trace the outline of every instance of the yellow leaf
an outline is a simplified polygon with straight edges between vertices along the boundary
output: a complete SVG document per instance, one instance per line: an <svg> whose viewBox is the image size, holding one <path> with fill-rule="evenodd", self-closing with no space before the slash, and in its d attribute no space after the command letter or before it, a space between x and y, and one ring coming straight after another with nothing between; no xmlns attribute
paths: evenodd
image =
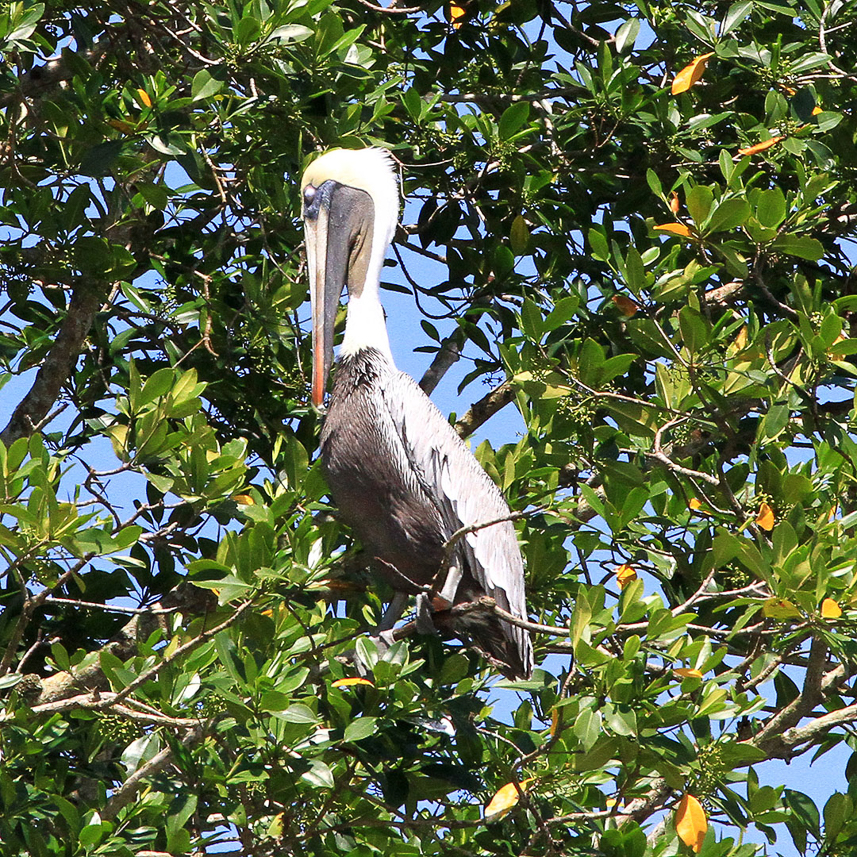
<svg viewBox="0 0 857 857"><path fill-rule="evenodd" d="M798 619L801 618L801 614L797 607L789 600L772 597L768 599L763 603L762 612L765 617L780 620Z"/></svg>
<svg viewBox="0 0 857 857"><path fill-rule="evenodd" d="M453 28L457 30L461 27L463 20L467 13L467 10L462 6L455 3L451 3L449 9Z"/></svg>
<svg viewBox="0 0 857 857"><path fill-rule="evenodd" d="M692 668L676 668L672 671L677 675L683 678L688 678L692 677L701 679L704 676L700 670Z"/></svg>
<svg viewBox="0 0 857 857"><path fill-rule="evenodd" d="M743 350L747 346L748 338L748 330L746 324L740 328L734 342L735 348L739 351Z"/></svg>
<svg viewBox="0 0 857 857"><path fill-rule="evenodd" d="M706 815L699 801L693 795L685 794L681 800L676 811L675 822L676 831L680 839L696 853L701 850L708 827Z"/></svg>
<svg viewBox="0 0 857 857"><path fill-rule="evenodd" d="M623 316L632 317L639 311L640 307L636 302L624 295L613 295L612 300Z"/></svg>
<svg viewBox="0 0 857 857"><path fill-rule="evenodd" d="M561 721L560 709L555 708L552 712L551 718L550 735L551 737L555 737Z"/></svg>
<svg viewBox="0 0 857 857"><path fill-rule="evenodd" d="M623 589L630 583L638 578L638 576L635 570L631 565L623 564L616 568L615 573L619 587Z"/></svg>
<svg viewBox="0 0 857 857"><path fill-rule="evenodd" d="M842 609L836 601L830 598L825 598L821 604L821 616L825 619L836 619L842 616Z"/></svg>
<svg viewBox="0 0 857 857"><path fill-rule="evenodd" d="M683 237L691 237L691 231L689 227L680 223L668 223L670 224L655 225L653 230L665 232Z"/></svg>
<svg viewBox="0 0 857 857"><path fill-rule="evenodd" d="M709 515L711 514L710 510L704 508L702 501L696 498L689 499L688 505L690 510L697 512L701 515Z"/></svg>
<svg viewBox="0 0 857 857"><path fill-rule="evenodd" d="M141 89L137 89L137 94L140 102L146 107L151 107L152 103L151 99L149 95L145 90Z"/></svg>
<svg viewBox="0 0 857 857"><path fill-rule="evenodd" d="M243 505L255 505L255 500L251 495L247 494L236 494L231 498L237 503Z"/></svg>
<svg viewBox="0 0 857 857"><path fill-rule="evenodd" d="M755 520L755 523L762 529L769 532L773 529L775 522L775 516L773 510L767 503L763 502L760 507Z"/></svg>
<svg viewBox="0 0 857 857"><path fill-rule="evenodd" d="M692 62L677 73L672 83L671 92L674 95L682 93L690 89L702 76L709 60L714 54L709 52L694 59Z"/></svg>
<svg viewBox="0 0 857 857"><path fill-rule="evenodd" d="M812 110L811 115L817 115L823 112L823 108L819 105L815 105Z"/></svg>
<svg viewBox="0 0 857 857"><path fill-rule="evenodd" d="M367 686L374 687L373 682L367 679L356 677L344 678L332 682L331 686L336 688L358 686Z"/></svg>
<svg viewBox="0 0 857 857"><path fill-rule="evenodd" d="M785 139L785 136L780 135L746 148L740 149L737 154L741 155L748 156L760 153L770 148Z"/></svg>
<svg viewBox="0 0 857 857"><path fill-rule="evenodd" d="M485 808L484 815L484 821L489 822L498 820L508 813L518 802L520 797L520 792L526 792L528 786L535 778L527 778L518 783L519 787L514 783L510 782L499 789Z"/></svg>

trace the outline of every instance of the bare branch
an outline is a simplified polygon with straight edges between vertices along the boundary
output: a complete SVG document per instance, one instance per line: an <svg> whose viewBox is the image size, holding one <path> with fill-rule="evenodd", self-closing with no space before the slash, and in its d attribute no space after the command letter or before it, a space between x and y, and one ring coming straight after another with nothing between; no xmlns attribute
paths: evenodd
<svg viewBox="0 0 857 857"><path fill-rule="evenodd" d="M472 405L470 409L455 423L455 429L461 438L466 438L482 425L496 413L514 400L515 392L511 382L506 380Z"/></svg>
<svg viewBox="0 0 857 857"><path fill-rule="evenodd" d="M0 439L7 447L20 437L29 436L46 417L59 396L62 386L70 376L96 314L108 293L108 283L81 279L75 287L62 328L38 372L32 387L16 408Z"/></svg>

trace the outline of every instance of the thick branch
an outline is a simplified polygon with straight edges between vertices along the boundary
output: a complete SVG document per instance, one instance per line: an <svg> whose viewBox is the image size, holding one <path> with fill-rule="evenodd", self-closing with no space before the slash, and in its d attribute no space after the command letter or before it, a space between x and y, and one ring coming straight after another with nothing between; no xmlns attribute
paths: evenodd
<svg viewBox="0 0 857 857"><path fill-rule="evenodd" d="M509 381L504 381L478 401L474 403L468 411L455 423L455 429L461 437L466 438L482 425L491 417L514 399L515 393L513 386Z"/></svg>
<svg viewBox="0 0 857 857"><path fill-rule="evenodd" d="M459 327L449 336L444 339L432 363L418 384L427 395L431 394L450 367L460 359L460 352L463 336L463 332Z"/></svg>
<svg viewBox="0 0 857 857"><path fill-rule="evenodd" d="M71 374L96 314L108 293L108 283L80 280L76 286L69 305L67 316L53 345L38 372L32 387L17 407L7 425L0 436L0 440L8 447L17 439L30 435L47 415L59 396L62 385L67 381Z"/></svg>
<svg viewBox="0 0 857 857"><path fill-rule="evenodd" d="M102 819L113 820L122 809L134 800L143 782L169 765L173 758L173 751L172 747L166 747L131 775L113 794L101 812ZM204 728L201 724L189 730L182 740L182 745L187 747L197 742L204 735Z"/></svg>

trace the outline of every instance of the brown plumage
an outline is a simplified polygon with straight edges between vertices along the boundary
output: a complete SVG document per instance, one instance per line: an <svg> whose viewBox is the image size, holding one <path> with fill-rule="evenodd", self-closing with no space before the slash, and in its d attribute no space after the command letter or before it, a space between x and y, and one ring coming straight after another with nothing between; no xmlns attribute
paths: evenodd
<svg viewBox="0 0 857 857"><path fill-rule="evenodd" d="M381 267L395 228L399 202L394 175L384 154L377 150L333 151L315 161L305 173L302 186L313 306L313 402L321 406L332 348L333 322L342 288L347 285L349 300L345 334L321 438L321 458L328 483L341 515L371 554L376 571L397 593L435 595L442 592L455 605L465 605L487 597L516 617L526 619L523 562L505 498L444 417L412 379L396 369L391 356L379 294ZM438 614L435 624L469 642L510 678L528 677L532 672L533 654L528 632L484 609ZM473 528L448 548L451 539L462 528Z"/></svg>

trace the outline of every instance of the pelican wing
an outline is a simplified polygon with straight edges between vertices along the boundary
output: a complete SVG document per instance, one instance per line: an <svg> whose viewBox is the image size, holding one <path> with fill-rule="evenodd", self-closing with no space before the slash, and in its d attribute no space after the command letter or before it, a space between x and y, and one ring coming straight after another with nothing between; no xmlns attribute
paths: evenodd
<svg viewBox="0 0 857 857"><path fill-rule="evenodd" d="M502 608L525 620L526 612L523 564L514 526L509 519L510 510L500 491L450 424L412 378L402 372L392 372L383 382L383 395L408 464L434 501L443 520L446 540L463 527L479 527L460 538L453 556L463 560L477 585ZM516 649L525 673L529 674L532 663L532 651L528 633L524 629L501 622L502 632Z"/></svg>

